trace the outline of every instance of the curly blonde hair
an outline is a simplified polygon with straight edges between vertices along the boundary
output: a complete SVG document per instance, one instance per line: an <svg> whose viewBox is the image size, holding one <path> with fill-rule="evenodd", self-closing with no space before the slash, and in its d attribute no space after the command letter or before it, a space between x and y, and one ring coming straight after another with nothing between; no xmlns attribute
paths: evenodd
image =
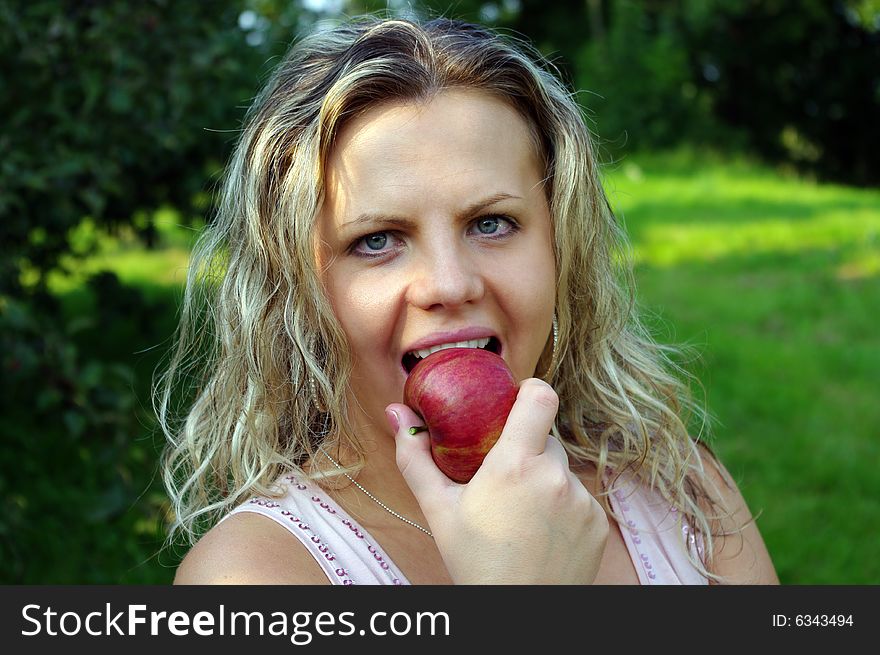
<svg viewBox="0 0 880 655"><path fill-rule="evenodd" d="M347 341L322 290L315 259L315 222L322 203L325 166L336 135L345 122L380 103L423 101L446 88L474 88L506 100L528 121L543 156L555 239L558 347L545 378L559 393L560 408L554 434L562 440L574 462L590 462L617 475L600 500L618 522L607 499L622 472L628 472L656 490L705 541L704 552L688 551L695 566L708 578L720 580L708 570L713 549L713 502L699 449L707 419L691 395L690 378L673 360L680 351L656 343L639 319L633 296L627 242L603 191L591 137L578 104L551 65L526 44L474 25L443 19L420 22L368 16L307 36L290 50L252 106L224 179L218 212L192 252L176 348L156 388L155 407L168 441L162 470L174 513L171 533L183 532L190 540L251 494L273 494L273 483L284 470L301 470L330 435L363 455L362 446L348 429L346 391L351 364ZM692 438L687 425L696 418L697 436Z"/></svg>

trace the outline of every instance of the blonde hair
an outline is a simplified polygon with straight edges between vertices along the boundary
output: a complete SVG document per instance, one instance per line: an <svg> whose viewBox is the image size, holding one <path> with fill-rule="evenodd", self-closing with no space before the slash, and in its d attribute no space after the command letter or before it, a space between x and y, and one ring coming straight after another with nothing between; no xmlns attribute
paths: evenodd
<svg viewBox="0 0 880 655"><path fill-rule="evenodd" d="M273 494L272 484L286 468L300 471L329 435L364 453L348 428L346 392L351 364L347 341L323 293L316 268L314 226L321 205L325 163L342 124L379 103L423 101L446 88L477 89L504 99L519 111L531 127L545 160L547 192L556 239L558 348L546 377L560 395L560 410L554 431L575 461L595 463L598 471L628 472L654 488L705 541L704 557L690 549L689 556L704 576L719 579L708 571L713 546L712 503L697 446L687 428L690 413L704 419L672 357L679 351L655 343L635 312L625 237L606 201L588 129L578 106L549 63L524 44L473 25L442 19L425 22L364 17L302 39L286 56L252 106L224 180L217 215L194 249L184 297L177 346L155 395L157 413L168 440L162 471L174 512L171 534L181 531L191 539L251 494Z"/></svg>

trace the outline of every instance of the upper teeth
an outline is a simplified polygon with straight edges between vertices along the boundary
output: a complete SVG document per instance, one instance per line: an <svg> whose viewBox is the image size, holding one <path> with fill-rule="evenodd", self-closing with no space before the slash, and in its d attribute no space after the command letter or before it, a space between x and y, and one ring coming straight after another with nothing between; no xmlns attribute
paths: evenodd
<svg viewBox="0 0 880 655"><path fill-rule="evenodd" d="M441 344L429 347L429 348L411 351L411 354L419 358L424 358L433 353L440 350L450 348L485 348L489 342L489 338L478 339Z"/></svg>

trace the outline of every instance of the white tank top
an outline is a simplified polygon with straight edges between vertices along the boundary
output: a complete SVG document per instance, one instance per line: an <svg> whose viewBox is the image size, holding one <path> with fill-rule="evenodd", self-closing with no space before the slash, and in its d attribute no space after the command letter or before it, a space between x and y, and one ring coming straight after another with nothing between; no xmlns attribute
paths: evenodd
<svg viewBox="0 0 880 655"><path fill-rule="evenodd" d="M252 512L261 514L283 526L303 544L318 563L332 584L378 584L409 585L408 581L371 535L319 488L311 482L289 473L277 480L286 493L280 498L254 497L238 506L223 519L240 512ZM609 498L612 507L626 522L619 527L642 585L705 585L707 581L687 558L686 549L699 557L704 553L701 535L688 534L688 526L679 528L675 509L644 486L622 477L618 488Z"/></svg>

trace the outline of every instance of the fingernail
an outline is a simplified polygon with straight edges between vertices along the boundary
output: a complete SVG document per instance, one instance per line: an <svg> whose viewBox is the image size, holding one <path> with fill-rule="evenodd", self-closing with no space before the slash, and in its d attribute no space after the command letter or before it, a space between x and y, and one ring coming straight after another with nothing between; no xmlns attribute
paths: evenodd
<svg viewBox="0 0 880 655"><path fill-rule="evenodd" d="M399 431L399 416L394 410L390 410L386 409L385 411L386 417L392 429L395 434Z"/></svg>

